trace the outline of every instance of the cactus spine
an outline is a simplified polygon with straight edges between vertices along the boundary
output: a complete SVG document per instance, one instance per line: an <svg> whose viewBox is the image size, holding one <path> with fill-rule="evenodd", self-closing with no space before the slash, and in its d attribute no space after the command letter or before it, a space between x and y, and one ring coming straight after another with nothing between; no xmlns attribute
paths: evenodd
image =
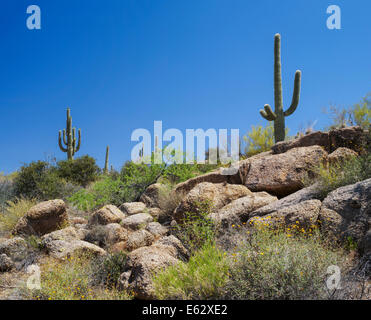
<svg viewBox="0 0 371 320"><path fill-rule="evenodd" d="M291 115L296 109L298 105L300 96L301 78L301 71L297 70L295 74L294 87L293 95L291 104L289 108L285 111L283 111L282 83L281 66L281 39L280 34L276 34L274 44L274 80L275 112L273 112L269 104L264 105L264 110L259 110L262 117L269 121L274 121L274 128L275 142L283 141L285 138L285 117Z"/></svg>
<svg viewBox="0 0 371 320"><path fill-rule="evenodd" d="M105 161L104 174L107 174L108 172L109 155L109 146L107 146L106 151Z"/></svg>
<svg viewBox="0 0 371 320"><path fill-rule="evenodd" d="M81 129L78 129L78 141L76 146L76 128L72 128L72 118L70 114L70 108L68 108L67 111L67 122L66 129L63 129L63 143L67 146L65 147L63 146L62 141L62 131L59 131L59 146L61 150L62 151L67 153L68 160L73 160L73 157L75 153L79 151L81 143Z"/></svg>

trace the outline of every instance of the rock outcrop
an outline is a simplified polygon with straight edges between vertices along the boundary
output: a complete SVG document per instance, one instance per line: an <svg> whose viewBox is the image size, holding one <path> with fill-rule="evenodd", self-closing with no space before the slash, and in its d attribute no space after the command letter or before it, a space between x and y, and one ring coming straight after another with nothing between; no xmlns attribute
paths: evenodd
<svg viewBox="0 0 371 320"><path fill-rule="evenodd" d="M324 132L318 131L307 134L299 138L295 139L291 141L283 141L276 144L271 148L274 154L279 154L284 153L293 148L313 146L313 145L322 146L329 154L339 148L344 147L352 150L358 153L364 151L362 147L366 144L367 138L367 132L359 127L345 127L347 128L335 129L328 132Z"/></svg>
<svg viewBox="0 0 371 320"><path fill-rule="evenodd" d="M311 146L309 147L304 147L291 149L285 153L279 154L269 155L263 158L247 159L240 165L240 174L244 185L251 191L265 191L271 194L279 197L283 197L295 192L303 188L303 180L307 177L314 178L314 168L321 163L326 163L328 154L324 149L318 146Z"/></svg>

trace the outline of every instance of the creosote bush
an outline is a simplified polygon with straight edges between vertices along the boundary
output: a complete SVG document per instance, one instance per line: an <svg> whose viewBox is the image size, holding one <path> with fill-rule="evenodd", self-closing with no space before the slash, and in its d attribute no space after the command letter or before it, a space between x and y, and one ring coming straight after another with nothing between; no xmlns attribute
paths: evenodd
<svg viewBox="0 0 371 320"><path fill-rule="evenodd" d="M326 286L327 268L332 265L337 265L344 273L346 258L345 253L341 248L331 247L321 236L315 224L305 229L300 227L297 221L293 226L273 228L269 221L264 220L252 229L246 229L248 236L246 244L238 249L231 257L233 263L230 270L230 278L225 288L223 299L247 299L251 300L274 299L328 299L331 295Z"/></svg>

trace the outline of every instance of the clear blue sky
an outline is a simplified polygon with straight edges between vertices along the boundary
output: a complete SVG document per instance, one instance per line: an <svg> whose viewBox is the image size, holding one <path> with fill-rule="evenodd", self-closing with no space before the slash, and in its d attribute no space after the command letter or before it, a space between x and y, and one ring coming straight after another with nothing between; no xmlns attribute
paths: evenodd
<svg viewBox="0 0 371 320"><path fill-rule="evenodd" d="M283 86L285 108L291 102L295 69L302 69L302 90L300 104L295 113L286 119L292 135L302 126L317 119L316 130L328 124L327 117L320 111L331 103L341 106L348 106L360 100L371 88L371 1L273 0L80 0L3 0L1 4L0 99L1 120L0 131L0 170L8 173L33 160L44 160L48 154L63 160L67 155L58 149L58 130L65 128L65 110L71 106L74 126L82 129L82 143L79 155L90 154L103 166L106 144L111 146L111 163L118 169L130 156L130 152L135 143L130 141L131 132L137 128L153 128L153 120L162 120L164 129L177 128L185 132L185 128L239 128L242 135L254 124L265 124L258 111L266 103L273 105L273 39L276 32L282 33ZM331 4L339 5L342 11L342 30L329 30L326 26L326 8ZM42 30L26 29L27 5L40 5Z"/></svg>

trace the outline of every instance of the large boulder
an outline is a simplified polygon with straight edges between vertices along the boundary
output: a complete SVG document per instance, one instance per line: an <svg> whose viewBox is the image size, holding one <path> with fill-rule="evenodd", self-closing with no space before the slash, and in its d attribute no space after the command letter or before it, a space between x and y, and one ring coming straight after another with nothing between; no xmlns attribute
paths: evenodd
<svg viewBox="0 0 371 320"><path fill-rule="evenodd" d="M307 177L315 177L314 168L322 163L326 163L328 154L322 147L316 146L304 147L291 149L285 153L271 155L261 158L247 159L240 165L240 174L244 185L252 191L264 191L282 198L303 188L303 180Z"/></svg>
<svg viewBox="0 0 371 320"><path fill-rule="evenodd" d="M318 219L322 222L324 231L330 231L335 234L341 239L346 239L349 237L359 245L361 249L365 242L366 236L370 229L371 221L371 178L354 184L341 187L329 193L322 203L321 213Z"/></svg>
<svg viewBox="0 0 371 320"><path fill-rule="evenodd" d="M17 223L12 234L33 235L31 234L39 235L43 235L49 233L58 229L67 224L68 224L68 218L65 201L59 199L53 200L42 202L32 207Z"/></svg>
<svg viewBox="0 0 371 320"><path fill-rule="evenodd" d="M130 216L122 220L122 221L121 225L125 228L132 229L130 230L135 230L146 227L147 224L153 221L153 217L147 213L139 213Z"/></svg>
<svg viewBox="0 0 371 320"><path fill-rule="evenodd" d="M229 184L223 183L215 183L203 182L196 185L187 195L181 202L174 212L174 218L177 222L181 222L184 218L184 214L187 212L197 213L200 209L198 203L208 201L212 206L212 211L216 211L225 206L234 200L248 195L252 195L252 192L242 185Z"/></svg>
<svg viewBox="0 0 371 320"><path fill-rule="evenodd" d="M259 208L269 204L277 200L277 197L271 195L265 192L256 192L250 194L246 196L235 200L225 206L216 212L209 215L209 218L224 228L226 228L233 224L239 223L247 221L251 212Z"/></svg>
<svg viewBox="0 0 371 320"><path fill-rule="evenodd" d="M121 274L120 279L120 283L123 288L132 291L136 299L155 299L153 284L152 279L154 274L159 271L164 269L169 266L179 263L180 259L184 260L188 258L188 253L179 240L173 236L169 236L162 239L153 244L152 246L139 248L131 252L128 256L124 273Z"/></svg>
<svg viewBox="0 0 371 320"><path fill-rule="evenodd" d="M321 192L320 192L317 184L314 184L306 188L300 190L290 195L273 202L254 211L250 213L249 217L258 216L262 216L270 214L277 211L282 208L298 204L307 200L316 199L321 199Z"/></svg>
<svg viewBox="0 0 371 320"><path fill-rule="evenodd" d="M70 240L74 240L78 239L82 240L83 239L85 235L82 231L70 226L66 228L52 232L43 236L41 241L67 240L66 241Z"/></svg>
<svg viewBox="0 0 371 320"><path fill-rule="evenodd" d="M85 241L79 240L68 240L70 241L62 240L50 240L43 242L47 251L49 255L57 259L64 259L74 255L78 255L82 254L94 257L99 256L105 255L106 251L99 247L91 243Z"/></svg>
<svg viewBox="0 0 371 320"><path fill-rule="evenodd" d="M261 216L255 216L248 220L247 225L249 226L263 223L272 226L291 226L295 225L300 228L309 229L316 224L320 211L321 205L321 201L317 200L306 200L306 201L293 205L282 208L272 213L267 216L259 217Z"/></svg>
<svg viewBox="0 0 371 320"><path fill-rule="evenodd" d="M133 215L138 213L142 213L146 211L146 205L142 202L129 202L127 203L123 203L120 207L121 210L127 215Z"/></svg>
<svg viewBox="0 0 371 320"><path fill-rule="evenodd" d="M106 225L112 223L119 223L124 219L125 219L127 215L123 213L120 209L113 205L105 205L105 206L98 210L90 217L89 221L89 225Z"/></svg>
<svg viewBox="0 0 371 320"><path fill-rule="evenodd" d="M237 168L233 174L226 174L228 173L226 168L220 168L208 173L189 179L186 181L178 184L175 189L175 193L186 194L194 188L198 184L206 182L216 184L224 183L233 184L241 184L241 181L238 170Z"/></svg>
<svg viewBox="0 0 371 320"><path fill-rule="evenodd" d="M271 148L274 154L284 153L291 149L301 147L307 147L315 145L324 147L327 152L330 153L334 151L338 148L343 147L350 149L358 153L363 152L363 147L367 140L367 131L359 127L348 127L344 128L331 130L330 132L324 132L318 131L307 134L299 138L289 141L283 141L276 144Z"/></svg>

